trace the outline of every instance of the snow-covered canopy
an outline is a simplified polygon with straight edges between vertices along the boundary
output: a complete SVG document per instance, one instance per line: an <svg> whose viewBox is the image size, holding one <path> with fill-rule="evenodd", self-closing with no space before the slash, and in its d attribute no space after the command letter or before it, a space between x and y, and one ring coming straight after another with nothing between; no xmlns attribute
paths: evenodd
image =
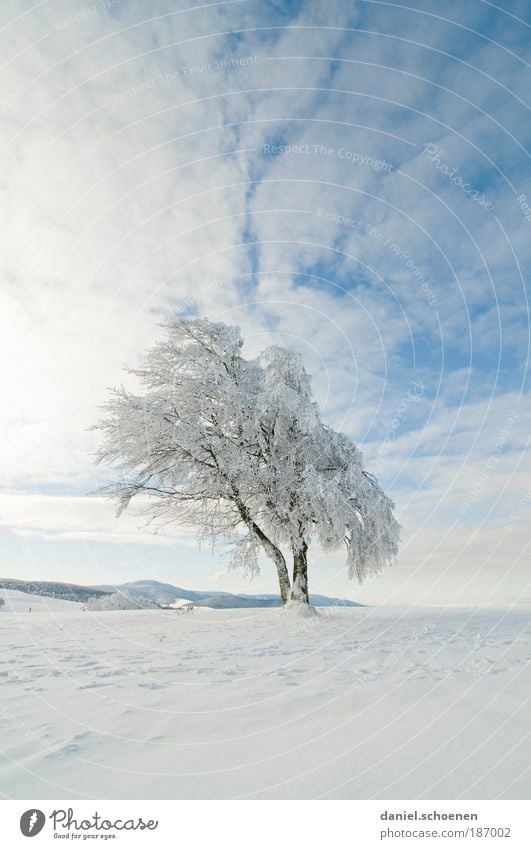
<svg viewBox="0 0 531 849"><path fill-rule="evenodd" d="M168 327L167 337L149 349L143 367L133 371L141 380L143 393L136 395L122 388L115 390L106 408L107 416L98 426L106 433L99 460L114 464L118 478L105 489L108 494L118 498L121 512L138 493L154 496L146 512L163 522L176 522L197 527L201 537L233 544L233 563L257 572L257 551L260 544L267 549L264 537L277 548L287 544L294 553L317 539L326 551L346 547L349 574L361 580L370 572L379 571L397 555L399 527L393 516L393 505L373 477L363 469L361 453L348 437L324 425L312 396L310 379L298 355L281 347L268 348L256 361L243 358L240 329L202 319L176 319Z"/></svg>

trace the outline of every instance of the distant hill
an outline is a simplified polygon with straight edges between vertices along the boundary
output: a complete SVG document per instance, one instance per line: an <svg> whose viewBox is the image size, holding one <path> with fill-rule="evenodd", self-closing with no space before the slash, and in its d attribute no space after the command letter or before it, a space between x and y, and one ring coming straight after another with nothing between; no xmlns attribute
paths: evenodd
<svg viewBox="0 0 531 849"><path fill-rule="evenodd" d="M16 613L26 613L31 610L34 613L46 613L50 612L54 613L78 611L82 609L82 605L73 601L48 596L31 594L17 590L0 590L0 595L6 602L0 614L0 618L5 613L15 612Z"/></svg>
<svg viewBox="0 0 531 849"><path fill-rule="evenodd" d="M70 584L57 582L35 581L29 581L14 579L0 579L0 589L13 590L70 601L79 602L85 602L88 598L107 594L106 591L91 587L74 584Z"/></svg>
<svg viewBox="0 0 531 849"><path fill-rule="evenodd" d="M84 603L90 598L99 597L120 591L139 599L147 599L161 606L169 605L180 599L191 601L194 605L220 609L268 607L280 607L280 598L274 594L262 594L258 595L236 594L220 591L195 591L152 580L141 580L118 585L107 585L85 586L56 582L25 581L16 579L0 579L0 589L17 590L28 593ZM314 594L310 594L311 604L318 606L345 606L352 607L363 606L353 601Z"/></svg>
<svg viewBox="0 0 531 849"><path fill-rule="evenodd" d="M99 585L99 589L108 592L112 592L121 589L131 595L150 599L162 605L172 603L177 599L184 599L192 602L197 606L202 606L220 609L231 608L280 607L281 603L278 594L236 594L220 591L195 591L152 580L140 580L120 585ZM316 606L332 606L336 605L353 607L362 606L353 601L329 597L317 594L310 594L312 604Z"/></svg>

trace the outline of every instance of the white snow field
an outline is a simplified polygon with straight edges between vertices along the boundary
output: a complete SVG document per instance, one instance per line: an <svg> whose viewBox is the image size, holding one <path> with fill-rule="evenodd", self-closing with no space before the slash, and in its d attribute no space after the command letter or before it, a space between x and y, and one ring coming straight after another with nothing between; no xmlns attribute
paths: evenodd
<svg viewBox="0 0 531 849"><path fill-rule="evenodd" d="M80 605L52 605L48 611L0 611L1 672L1 731L0 791L5 798L224 799L387 798L391 799L530 798L531 665L530 616L529 610L461 610L386 608L329 608L305 617L292 610L195 610L185 616L166 610L83 612Z"/></svg>

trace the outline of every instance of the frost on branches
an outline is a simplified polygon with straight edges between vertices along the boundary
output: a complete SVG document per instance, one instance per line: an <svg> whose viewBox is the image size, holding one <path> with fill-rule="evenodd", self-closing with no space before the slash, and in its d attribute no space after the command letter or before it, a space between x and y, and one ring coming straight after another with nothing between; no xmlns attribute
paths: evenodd
<svg viewBox="0 0 531 849"><path fill-rule="evenodd" d="M143 510L153 519L198 528L199 538L231 545L233 567L242 566L251 574L258 574L258 552L263 551L275 564L283 604L291 600L308 603L307 561L310 542L317 541L327 552L345 546L349 576L361 580L392 562L398 551L399 527L393 515L393 504L372 476L363 469L361 453L346 436L324 425L312 396L309 377L296 353L272 346L254 361L243 358L240 329L202 319L175 319L169 324L167 338L147 351L143 367L132 371L140 380L143 392L137 396L123 388L114 390L110 401L105 405L106 417L95 426L105 433L98 460L114 466L117 479L102 490L118 501L120 514L135 496L151 496ZM291 558L291 578L285 553Z"/></svg>
<svg viewBox="0 0 531 849"><path fill-rule="evenodd" d="M157 609L159 606L148 599L134 597L122 591L115 592L96 597L90 597L85 604L87 610L92 611L125 610L142 609Z"/></svg>

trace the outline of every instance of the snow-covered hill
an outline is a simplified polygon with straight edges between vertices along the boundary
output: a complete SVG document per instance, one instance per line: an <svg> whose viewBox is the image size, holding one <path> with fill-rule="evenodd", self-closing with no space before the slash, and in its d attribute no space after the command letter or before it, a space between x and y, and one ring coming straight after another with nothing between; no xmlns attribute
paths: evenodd
<svg viewBox="0 0 531 849"><path fill-rule="evenodd" d="M0 616L10 612L23 613L29 612L36 613L45 613L49 611L55 612L64 611L81 611L83 604L45 596L31 594L15 590L0 590L0 597L5 599L5 605L0 611Z"/></svg>
<svg viewBox="0 0 531 849"><path fill-rule="evenodd" d="M4 590L16 590L27 593L77 602L85 602L91 597L104 595L105 593L97 588L68 583L52 581L47 581L25 580L7 578L5 579L0 579L0 593Z"/></svg>
<svg viewBox="0 0 531 849"><path fill-rule="evenodd" d="M143 580L117 585L84 586L55 582L26 581L13 579L0 579L0 593L3 588L52 597L84 602L94 596L104 598L112 593L121 592L134 598L145 599L160 605L169 605L180 599L193 602L197 606L203 606L219 609L268 607L280 607L280 599L278 594L270 594L250 595L216 591L204 591L190 590L153 580ZM334 598L311 593L311 603L316 606L337 606L354 607L359 605L355 602L349 600Z"/></svg>
<svg viewBox="0 0 531 849"><path fill-rule="evenodd" d="M193 602L195 606L204 606L216 609L250 608L263 607L280 607L280 598L278 594L235 594L227 592L210 590L206 591L191 590L153 580L139 580L119 585L101 585L97 588L107 592L121 590L131 595L149 599L163 605L171 604L180 599ZM348 600L330 597L311 593L311 603L316 606L340 606L353 607L360 606L355 602Z"/></svg>
<svg viewBox="0 0 531 849"><path fill-rule="evenodd" d="M330 608L306 619L281 610L195 610L184 616L173 610L82 612L74 605L51 611L24 615L0 614L3 756L0 762L0 787L8 797L31 799L82 798L357 798L426 799L529 798L531 791L528 748L531 671L530 617L528 611Z"/></svg>

